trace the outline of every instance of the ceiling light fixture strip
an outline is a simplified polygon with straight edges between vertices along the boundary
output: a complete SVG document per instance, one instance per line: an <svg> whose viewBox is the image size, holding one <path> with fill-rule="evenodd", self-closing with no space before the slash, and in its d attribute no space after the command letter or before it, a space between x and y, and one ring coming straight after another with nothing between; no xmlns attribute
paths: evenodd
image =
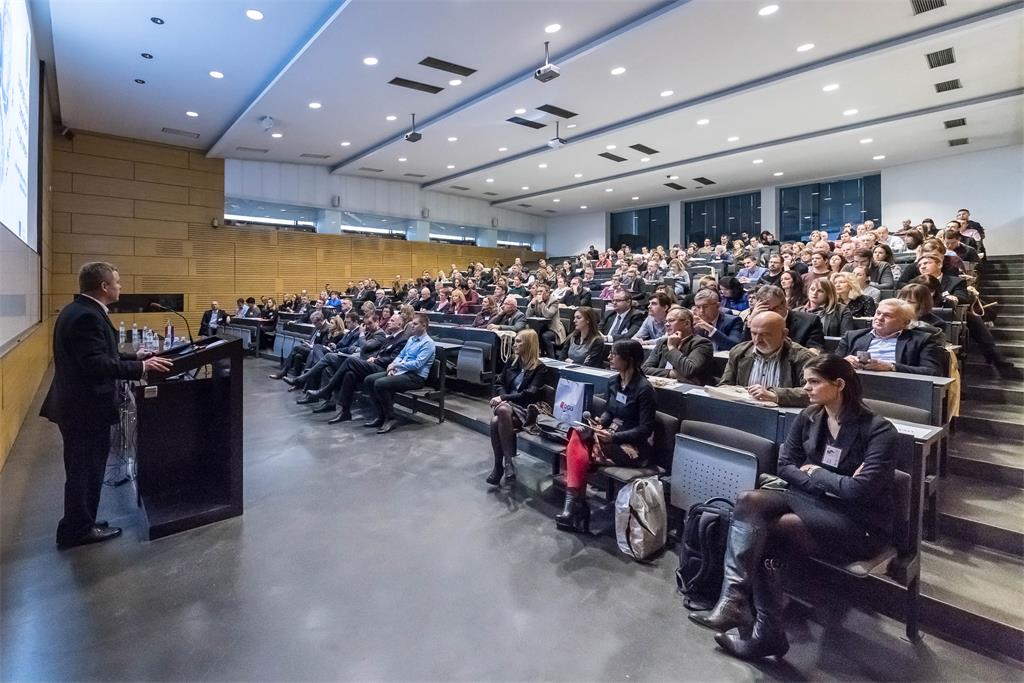
<svg viewBox="0 0 1024 683"><path fill-rule="evenodd" d="M864 121L781 138L685 159L668 162L655 166L647 166L636 170L552 188L546 188L542 191L513 196L489 203L493 206L581 188L597 184L606 183L659 171L674 169L678 167L756 151L864 128L943 112L952 109L957 109L1009 98L1024 96L1024 87L925 108ZM420 188L425 188L428 184L423 184Z"/></svg>

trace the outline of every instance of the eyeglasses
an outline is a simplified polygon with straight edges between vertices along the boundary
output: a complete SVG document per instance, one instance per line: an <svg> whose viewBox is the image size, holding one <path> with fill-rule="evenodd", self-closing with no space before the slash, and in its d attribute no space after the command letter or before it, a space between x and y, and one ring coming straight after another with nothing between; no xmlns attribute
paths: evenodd
<svg viewBox="0 0 1024 683"><path fill-rule="evenodd" d="M619 302L625 302L629 301L629 299L621 298L617 298L612 301Z"/></svg>

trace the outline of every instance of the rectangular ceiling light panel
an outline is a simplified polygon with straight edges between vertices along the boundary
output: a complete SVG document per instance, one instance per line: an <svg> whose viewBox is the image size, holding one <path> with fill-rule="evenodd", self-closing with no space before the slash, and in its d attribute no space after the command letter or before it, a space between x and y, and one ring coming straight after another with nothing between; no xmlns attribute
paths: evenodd
<svg viewBox="0 0 1024 683"><path fill-rule="evenodd" d="M265 154L269 152L269 150L264 148L259 148L243 146L237 146L236 151L252 153L256 153Z"/></svg>
<svg viewBox="0 0 1024 683"><path fill-rule="evenodd" d="M316 159L320 159L322 160L330 158L330 155L323 154L307 153L300 154L300 158Z"/></svg>
<svg viewBox="0 0 1024 683"><path fill-rule="evenodd" d="M550 104L546 104L536 108L540 111L565 119L569 119L578 115L577 113Z"/></svg>
<svg viewBox="0 0 1024 683"><path fill-rule="evenodd" d="M427 57L420 61L419 64L432 68L455 74L465 77L471 76L477 70L470 68L450 62L432 57Z"/></svg>
<svg viewBox="0 0 1024 683"><path fill-rule="evenodd" d="M370 167L367 167L363 166L365 167L361 167L357 170L362 171L378 173L384 172L383 171L383 169L374 168Z"/></svg>
<svg viewBox="0 0 1024 683"><path fill-rule="evenodd" d="M409 173L403 173L404 177L418 178L422 178L426 177L425 174Z"/></svg>
<svg viewBox="0 0 1024 683"><path fill-rule="evenodd" d="M469 188L464 186L454 185L450 186L448 186L452 189L460 190L461 191L465 191L469 190Z"/></svg>
<svg viewBox="0 0 1024 683"><path fill-rule="evenodd" d="M520 203L516 205L524 208L532 208L532 205L527 203Z"/></svg>
<svg viewBox="0 0 1024 683"><path fill-rule="evenodd" d="M486 196L498 196L498 193L490 191L485 191L483 194Z"/></svg>
<svg viewBox="0 0 1024 683"><path fill-rule="evenodd" d="M540 122L534 121L517 116L507 119L508 122L534 129L539 129L547 126L545 124Z"/></svg>
<svg viewBox="0 0 1024 683"><path fill-rule="evenodd" d="M390 84L432 94L436 94L444 90L444 88L400 77L394 77L388 82Z"/></svg>
<svg viewBox="0 0 1024 683"><path fill-rule="evenodd" d="M955 57L953 48L948 48L925 54L930 68L936 68L955 63Z"/></svg>
<svg viewBox="0 0 1024 683"><path fill-rule="evenodd" d="M599 153L598 157L599 156L605 158L612 161L619 162L623 162L627 160L626 158L616 155L610 152Z"/></svg>

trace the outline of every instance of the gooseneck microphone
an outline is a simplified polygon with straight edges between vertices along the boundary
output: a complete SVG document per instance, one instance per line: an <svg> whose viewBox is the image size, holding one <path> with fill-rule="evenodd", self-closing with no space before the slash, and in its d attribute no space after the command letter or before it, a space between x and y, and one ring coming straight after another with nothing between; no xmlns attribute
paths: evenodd
<svg viewBox="0 0 1024 683"><path fill-rule="evenodd" d="M187 331L188 331L190 344L194 344L193 336L187 318L180 313L170 308L164 306L156 302L151 302L148 307L153 310L157 310L174 314L181 318L185 322Z"/></svg>

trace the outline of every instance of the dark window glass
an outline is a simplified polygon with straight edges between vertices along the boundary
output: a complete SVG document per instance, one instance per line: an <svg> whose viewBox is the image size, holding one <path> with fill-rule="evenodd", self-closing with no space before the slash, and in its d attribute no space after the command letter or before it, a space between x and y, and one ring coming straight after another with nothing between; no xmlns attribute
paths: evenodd
<svg viewBox="0 0 1024 683"><path fill-rule="evenodd" d="M779 238L783 241L793 241L805 239L813 230L827 230L831 237L836 237L845 223L857 224L869 219L880 222L880 174L864 177L840 180L783 188L779 189Z"/></svg>
<svg viewBox="0 0 1024 683"><path fill-rule="evenodd" d="M686 202L684 206L684 243L696 242L700 246L705 239L710 239L713 244L718 244L721 235L727 235L732 239L738 238L744 231L750 236L761 233L761 196L759 191L751 193L691 202Z"/></svg>
<svg viewBox="0 0 1024 683"><path fill-rule="evenodd" d="M643 247L653 248L660 245L665 247L669 247L668 205L657 207L611 213L610 218L610 245L617 249L624 244L629 246L635 251L639 251Z"/></svg>

